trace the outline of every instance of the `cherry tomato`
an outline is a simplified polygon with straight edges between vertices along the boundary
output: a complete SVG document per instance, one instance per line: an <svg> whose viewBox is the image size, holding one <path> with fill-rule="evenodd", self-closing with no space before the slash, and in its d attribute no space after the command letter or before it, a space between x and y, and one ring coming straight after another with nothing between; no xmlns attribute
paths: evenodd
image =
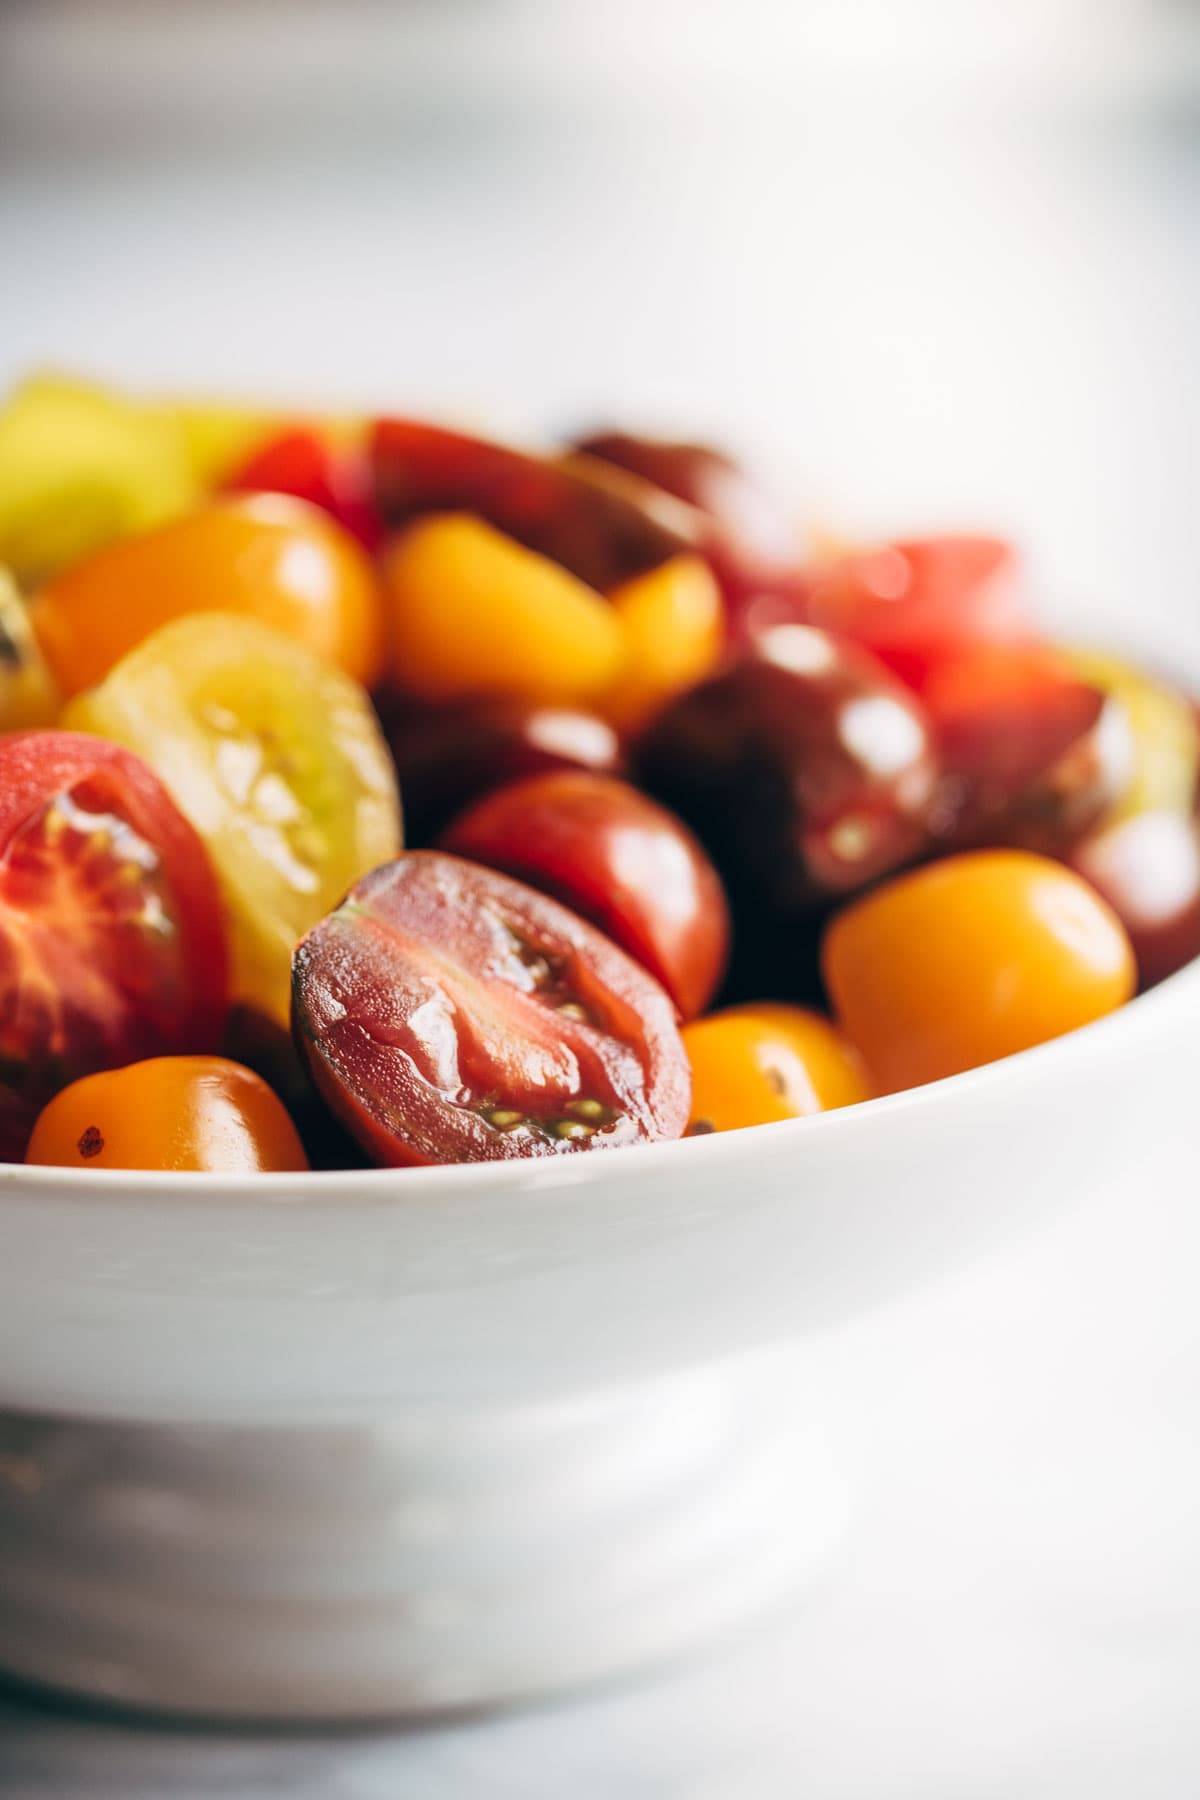
<svg viewBox="0 0 1200 1800"><path fill-rule="evenodd" d="M523 884L443 854L415 851L362 879L341 907L310 932L295 953L294 1016L298 1045L327 1104L376 1161L390 1165L549 1156L681 1135L688 1120L688 1068L670 999L652 978L594 927Z"/></svg>
<svg viewBox="0 0 1200 1800"><path fill-rule="evenodd" d="M291 953L296 941L366 869L396 854L402 838L393 767L367 696L358 684L293 639L251 618L214 613L192 615L161 628L120 662L101 686L71 703L70 722L139 751L159 770L167 787L205 840L218 872L232 936L235 998L287 1024Z"/></svg>
<svg viewBox="0 0 1200 1800"><path fill-rule="evenodd" d="M1151 987L1200 954L1200 826L1189 814L1174 810L1150 810L1118 817L1084 837L1072 849L1067 860L1109 903L1127 929L1136 955L1141 988Z"/></svg>
<svg viewBox="0 0 1200 1800"><path fill-rule="evenodd" d="M728 909L718 875L692 834L667 811L623 781L582 771L559 771L532 776L485 796L451 826L441 841L444 849L499 869L551 894L602 928L656 976L686 1018L703 1010L719 984L729 947Z"/></svg>
<svg viewBox="0 0 1200 1800"><path fill-rule="evenodd" d="M520 777L559 768L581 768L609 774L621 773L623 761L620 741L612 725L595 714L576 708L552 707L531 702L498 699L434 706L403 700L387 706L385 724L403 795L407 838L412 846L426 844L464 807L484 793Z"/></svg>
<svg viewBox="0 0 1200 1800"><path fill-rule="evenodd" d="M61 697L34 637L27 609L7 572L0 568L0 732L48 726L56 722L62 705Z"/></svg>
<svg viewBox="0 0 1200 1800"><path fill-rule="evenodd" d="M802 621L806 588L801 576L799 536L777 499L738 462L709 446L610 432L580 440L579 450L638 476L696 508L704 521L702 547L724 597L732 640L742 642L751 630L764 628L771 623Z"/></svg>
<svg viewBox="0 0 1200 1800"><path fill-rule="evenodd" d="M995 538L959 535L907 540L845 554L814 573L807 614L813 624L849 637L873 651L905 681L920 691L932 670L947 659L986 644L1022 642L1032 635L1016 554L1010 545Z"/></svg>
<svg viewBox="0 0 1200 1800"><path fill-rule="evenodd" d="M682 1034L692 1073L693 1095L690 1134L730 1130L801 1117L869 1099L871 1090L860 1056L829 1021L817 1013L798 1007L764 1005L729 1009L686 1025Z"/></svg>
<svg viewBox="0 0 1200 1800"><path fill-rule="evenodd" d="M199 494L182 431L173 419L136 404L93 384L44 374L22 384L0 409L0 559L24 585L37 583L114 538L146 529L186 511Z"/></svg>
<svg viewBox="0 0 1200 1800"><path fill-rule="evenodd" d="M1132 740L1132 763L1129 780L1115 808L1124 817L1147 811L1191 812L1195 806L1200 765L1200 721L1188 696L1119 658L1074 651L1069 658L1081 676L1109 694L1127 720Z"/></svg>
<svg viewBox="0 0 1200 1800"><path fill-rule="evenodd" d="M925 813L934 791L935 761L920 703L868 653L809 627L784 624L762 634L750 655L683 696L661 714L638 747L638 765L649 787L693 825L737 893L787 912L828 896L849 893L912 857L925 843Z"/></svg>
<svg viewBox="0 0 1200 1800"><path fill-rule="evenodd" d="M289 634L366 684L374 683L383 668L382 609L372 570L359 546L318 510L285 496L259 495L219 500L151 532L104 547L41 590L33 618L40 645L63 692L71 696L101 681L123 656L163 624L187 615L217 610L246 614Z"/></svg>
<svg viewBox="0 0 1200 1800"><path fill-rule="evenodd" d="M402 534L386 554L383 571L390 637L392 681L401 692L432 701L497 694L555 705L583 702L611 689L623 664L625 644L620 618L604 598L556 564L468 514L426 518Z"/></svg>
<svg viewBox="0 0 1200 1800"><path fill-rule="evenodd" d="M922 697L936 734L943 766L939 826L942 835L955 844L1004 843L1057 853L1109 810L1129 784L1133 753L1127 720L1122 708L1074 671L1062 654L1048 647L986 647L939 665L930 675Z"/></svg>
<svg viewBox="0 0 1200 1800"><path fill-rule="evenodd" d="M382 537L382 525L374 504L373 483L364 445L351 441L334 441L329 434L310 427L293 425L258 446L228 476L224 485L232 491L279 493L296 497L326 512L370 551L377 547Z"/></svg>
<svg viewBox="0 0 1200 1800"><path fill-rule="evenodd" d="M609 597L624 632L623 664L608 694L599 701L606 714L626 730L633 730L651 718L669 700L712 672L720 657L724 638L721 594L713 574L701 558L680 556L616 588Z"/></svg>
<svg viewBox="0 0 1200 1800"><path fill-rule="evenodd" d="M369 444L379 508L386 524L400 526L424 514L465 513L478 516L506 536L560 565L592 588L604 592L678 554L699 546L703 522L692 510L655 487L591 457L547 458L418 421L390 418L376 423Z"/></svg>
<svg viewBox="0 0 1200 1800"><path fill-rule="evenodd" d="M19 1158L35 1115L52 1093L80 1075L160 1052L215 1047L227 1005L227 959L216 881L201 843L160 782L137 756L92 738L62 731L31 731L0 738L0 1157Z"/></svg>
<svg viewBox="0 0 1200 1800"><path fill-rule="evenodd" d="M1078 876L1051 860L1027 852L994 850L952 856L890 881L840 912L825 935L823 969L841 1027L864 1055L875 1082L885 1091L920 1085L1006 1056L1096 1020L1130 999L1135 985L1135 961L1127 934L1111 908Z"/></svg>
<svg viewBox="0 0 1200 1800"><path fill-rule="evenodd" d="M75 1081L49 1102L36 1121L26 1157L28 1163L84 1168L235 1173L306 1170L309 1165L294 1125L279 1099L254 1072L216 1055L153 1058Z"/></svg>

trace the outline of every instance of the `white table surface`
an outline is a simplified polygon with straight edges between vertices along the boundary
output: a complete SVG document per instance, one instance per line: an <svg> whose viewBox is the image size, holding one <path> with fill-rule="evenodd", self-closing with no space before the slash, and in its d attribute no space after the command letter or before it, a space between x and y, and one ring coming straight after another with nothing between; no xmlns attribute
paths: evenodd
<svg viewBox="0 0 1200 1800"><path fill-rule="evenodd" d="M719 57L675 83L635 78L620 58L538 85L539 64L509 49L491 86L486 53L470 58L471 96L442 91L457 65L429 23L416 66L393 45L370 81L333 72L356 104L322 105L321 44L283 81L288 103L261 115L270 59L250 54L222 104L223 54L194 58L189 82L140 107L121 103L122 70L153 91L154 9L107 7L115 37L92 40L69 5L13 6L0 17L0 377L45 360L153 382L436 405L535 426L621 417L704 427L763 445L812 510L839 521L998 521L1028 538L1046 590L1094 597L1098 630L1200 622L1200 543L1196 531L1199 144L1174 86L1151 57L1145 92L967 88L961 105L887 84L887 56L864 75L851 60L722 72ZM0 1699L0 1793L8 1800L147 1800L515 1796L972 1800L1190 1800L1200 1789L1199 1119L1181 1122L1176 1191L1135 1193L1100 1216L1080 1202L1035 1240L816 1346L837 1444L858 1479L859 1516L843 1560L793 1612L683 1668L556 1707L428 1730L291 1738L151 1730Z"/></svg>

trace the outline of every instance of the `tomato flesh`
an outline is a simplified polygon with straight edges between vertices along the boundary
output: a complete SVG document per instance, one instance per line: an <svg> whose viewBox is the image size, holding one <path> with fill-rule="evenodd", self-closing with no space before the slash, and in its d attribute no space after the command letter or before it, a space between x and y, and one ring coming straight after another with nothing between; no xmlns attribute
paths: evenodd
<svg viewBox="0 0 1200 1800"><path fill-rule="evenodd" d="M687 1122L690 1090L686 1059L670 1000L654 980L589 924L521 883L441 853L415 851L371 873L301 942L294 960L294 1022L299 1050L328 1105L374 1160L390 1165L545 1156L680 1136Z"/></svg>
<svg viewBox="0 0 1200 1800"><path fill-rule="evenodd" d="M20 1156L35 1113L54 1092L78 1076L159 1053L209 1049L219 1038L227 1003L227 957L216 881L201 843L148 768L128 752L81 735L56 731L17 734L0 741L0 1120L0 1156Z"/></svg>

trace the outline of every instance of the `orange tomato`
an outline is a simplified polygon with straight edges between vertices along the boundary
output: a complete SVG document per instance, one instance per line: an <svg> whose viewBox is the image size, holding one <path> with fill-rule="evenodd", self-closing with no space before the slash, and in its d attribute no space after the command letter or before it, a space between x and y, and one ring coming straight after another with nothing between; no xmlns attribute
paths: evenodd
<svg viewBox="0 0 1200 1800"><path fill-rule="evenodd" d="M357 543L321 510L294 499L273 494L223 498L145 533L115 541L68 568L40 592L33 609L34 628L43 653L62 691L69 697L98 684L121 658L163 624L192 613L217 611L247 614L294 637L369 687L381 674L384 653L382 608L370 561Z"/></svg>
<svg viewBox="0 0 1200 1800"><path fill-rule="evenodd" d="M27 1163L83 1168L234 1173L307 1170L308 1162L294 1126L282 1103L262 1079L241 1065L216 1056L160 1057L74 1081L47 1104L36 1122L26 1156Z"/></svg>
<svg viewBox="0 0 1200 1800"><path fill-rule="evenodd" d="M822 951L823 970L838 1020L862 1053L880 1089L893 1091L936 1080L1036 1045L1101 1017L1126 1002L1135 990L1136 971L1130 940L1114 912L1083 879L1056 863L1028 852L994 850L949 857L889 882L843 910L827 930Z"/></svg>
<svg viewBox="0 0 1200 1800"><path fill-rule="evenodd" d="M826 1018L800 1007L762 1004L728 1009L683 1027L682 1036L692 1070L693 1092L690 1132L723 1131L801 1117L868 1099L872 1090L858 1054Z"/></svg>
<svg viewBox="0 0 1200 1800"><path fill-rule="evenodd" d="M394 682L402 691L431 701L475 695L499 695L562 704L589 699L611 687L623 662L624 634L616 611L600 594L564 568L469 514L443 514L423 519L402 532L384 558L384 582Z"/></svg>
<svg viewBox="0 0 1200 1800"><path fill-rule="evenodd" d="M602 699L601 710L620 727L631 729L643 723L678 693L711 673L720 657L724 632L724 613L720 589L708 564L698 557L683 554L615 588L609 597L624 630L625 640L623 664L610 692Z"/></svg>

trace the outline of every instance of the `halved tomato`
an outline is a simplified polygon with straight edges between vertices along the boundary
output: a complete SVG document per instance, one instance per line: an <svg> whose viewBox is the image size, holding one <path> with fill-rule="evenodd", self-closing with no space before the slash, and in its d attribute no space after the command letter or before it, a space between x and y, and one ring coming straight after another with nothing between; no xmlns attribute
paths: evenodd
<svg viewBox="0 0 1200 1800"><path fill-rule="evenodd" d="M374 871L357 884L340 907L311 931L296 951L293 969L293 1020L299 1049L320 1092L339 1119L377 1162L396 1165L538 1157L680 1136L687 1124L691 1081L672 1003L658 983L604 936L564 907L516 881L445 854L416 851Z"/></svg>
<svg viewBox="0 0 1200 1800"><path fill-rule="evenodd" d="M597 459L583 456L551 459L416 420L387 417L374 425L369 446L379 508L387 525L399 526L427 513L473 513L522 545L550 558L594 588L605 591L698 545L703 535L703 516L653 485Z"/></svg>
<svg viewBox="0 0 1200 1800"><path fill-rule="evenodd" d="M73 732L31 731L0 738L0 1157L19 1158L38 1110L54 1093L79 1076L157 1054L215 1049L227 1007L227 956L216 880L201 841L153 773L129 751Z"/></svg>

